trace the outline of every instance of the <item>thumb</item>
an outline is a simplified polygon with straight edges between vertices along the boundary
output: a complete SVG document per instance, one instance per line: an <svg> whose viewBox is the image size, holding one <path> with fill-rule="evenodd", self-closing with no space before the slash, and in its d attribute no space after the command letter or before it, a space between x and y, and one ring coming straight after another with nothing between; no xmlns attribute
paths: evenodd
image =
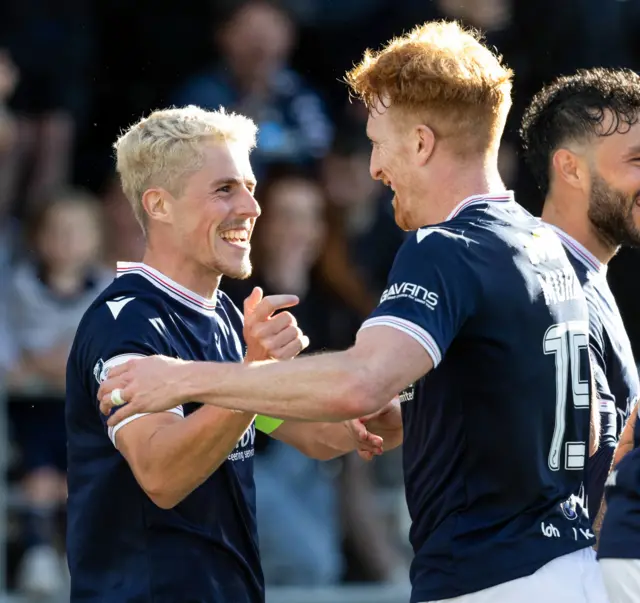
<svg viewBox="0 0 640 603"><path fill-rule="evenodd" d="M251 293L244 301L244 315L245 319L254 312L255 309L262 299L263 297L263 290L259 287L254 287Z"/></svg>
<svg viewBox="0 0 640 603"><path fill-rule="evenodd" d="M362 440L366 439L368 432L366 427L361 419L355 419L351 421L352 427L358 438Z"/></svg>

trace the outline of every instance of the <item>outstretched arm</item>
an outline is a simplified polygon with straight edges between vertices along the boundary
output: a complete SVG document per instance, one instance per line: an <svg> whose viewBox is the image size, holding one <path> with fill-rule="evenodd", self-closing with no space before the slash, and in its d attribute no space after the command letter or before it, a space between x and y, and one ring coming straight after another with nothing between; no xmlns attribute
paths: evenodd
<svg viewBox="0 0 640 603"><path fill-rule="evenodd" d="M370 458L383 453L383 438L368 431L364 424L357 421L347 421L339 423L286 421L269 435L274 438L284 442L294 447L307 456L323 461L330 460L356 450Z"/></svg>
<svg viewBox="0 0 640 603"><path fill-rule="evenodd" d="M403 331L388 326L374 326L360 331L355 345L348 351L311 356L278 363L253 363L248 366L216 363L184 362L158 357L131 362L114 370L100 390L101 409L107 414L112 407L111 392L120 388L122 399L128 403L109 419L116 422L142 410L154 412L175 406L184 400L195 400L208 404L286 419L333 422L366 416L380 410L399 392L432 369L433 360L422 345Z"/></svg>

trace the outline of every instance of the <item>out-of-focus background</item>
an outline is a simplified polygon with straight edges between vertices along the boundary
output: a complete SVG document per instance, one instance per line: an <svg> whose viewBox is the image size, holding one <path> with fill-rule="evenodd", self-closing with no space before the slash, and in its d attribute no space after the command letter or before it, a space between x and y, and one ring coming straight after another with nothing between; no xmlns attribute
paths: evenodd
<svg viewBox="0 0 640 603"><path fill-rule="evenodd" d="M404 236L393 223L388 193L368 177L369 146L364 133L366 110L350 101L341 77L363 52L427 19L456 18L482 29L515 71L515 104L504 141L501 166L505 180L525 206L537 213L541 201L518 154L517 127L523 108L540 86L559 74L594 65L639 67L640 0L518 0L111 0L1 0L0 11L0 388L6 395L0 409L0 458L7 481L0 483L0 596L64 600L68 580L64 556L65 450L63 403L66 356L78 321L89 303L113 276L116 260L140 260L144 242L115 176L111 145L121 129L156 107L193 104L212 109L222 106L251 116L260 126L259 145L252 158L263 212L254 235L255 276L245 282L224 281L223 287L239 304L256 283L268 292L295 292L303 302L293 311L312 342L312 351L349 346L360 323L377 302L394 255ZM402 486L401 453L397 450L367 465L353 455L327 464L313 461L265 437L257 441L256 473L261 545L270 603L389 603L406 600L408 573L408 521ZM625 250L614 260L608 273L636 351L640 345L640 315L632 309L638 293L638 252Z"/></svg>

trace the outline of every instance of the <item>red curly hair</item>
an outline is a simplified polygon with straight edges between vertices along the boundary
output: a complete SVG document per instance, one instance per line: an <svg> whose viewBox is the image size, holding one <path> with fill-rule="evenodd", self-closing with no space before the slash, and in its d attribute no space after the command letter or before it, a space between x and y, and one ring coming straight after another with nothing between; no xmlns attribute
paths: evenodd
<svg viewBox="0 0 640 603"><path fill-rule="evenodd" d="M480 35L475 30L464 28L458 22L434 21L416 27L406 35L392 39L383 49L375 52L367 49L361 62L348 72L345 79L353 95L361 99L370 110L379 102L416 113L428 120L429 124L439 136L461 136L467 149L471 138L485 147L499 141L511 102L511 83L513 72L502 63L502 58L482 44Z"/></svg>

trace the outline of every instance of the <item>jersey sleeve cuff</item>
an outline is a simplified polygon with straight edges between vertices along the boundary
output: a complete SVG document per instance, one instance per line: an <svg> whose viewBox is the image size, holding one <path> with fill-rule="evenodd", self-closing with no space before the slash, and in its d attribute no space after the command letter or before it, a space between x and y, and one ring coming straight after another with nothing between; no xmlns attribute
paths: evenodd
<svg viewBox="0 0 640 603"><path fill-rule="evenodd" d="M360 330L370 327L379 326L385 326L397 329L410 336L420 344L430 356L435 369L442 360L442 355L439 347L434 338L424 329L411 321L393 316L388 315L386 316L376 316L365 321L361 327Z"/></svg>
<svg viewBox="0 0 640 603"><path fill-rule="evenodd" d="M116 435L119 430L126 425L139 418L147 415L152 413L138 413L126 418L112 427L108 427L108 434L114 446L117 450ZM166 411L177 415L183 418L184 414L182 405L177 407L173 408Z"/></svg>

